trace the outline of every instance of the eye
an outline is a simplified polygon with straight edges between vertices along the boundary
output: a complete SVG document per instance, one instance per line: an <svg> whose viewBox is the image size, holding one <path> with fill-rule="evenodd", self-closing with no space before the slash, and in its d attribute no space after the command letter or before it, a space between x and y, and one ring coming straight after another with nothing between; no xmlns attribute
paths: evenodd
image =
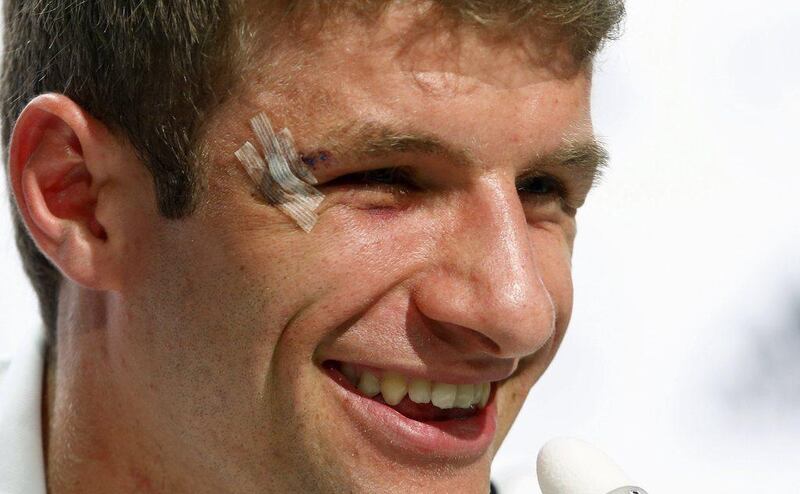
<svg viewBox="0 0 800 494"><path fill-rule="evenodd" d="M389 188L402 191L407 190L411 190L416 187L409 171L400 167L389 167L348 174L340 177L328 183L328 185L353 185L360 186Z"/></svg>
<svg viewBox="0 0 800 494"><path fill-rule="evenodd" d="M552 197L554 198L559 197L563 198L565 195L565 188L561 182L557 178L547 175L541 175L524 178L517 185L517 189L520 195L525 195L534 196L539 198Z"/></svg>

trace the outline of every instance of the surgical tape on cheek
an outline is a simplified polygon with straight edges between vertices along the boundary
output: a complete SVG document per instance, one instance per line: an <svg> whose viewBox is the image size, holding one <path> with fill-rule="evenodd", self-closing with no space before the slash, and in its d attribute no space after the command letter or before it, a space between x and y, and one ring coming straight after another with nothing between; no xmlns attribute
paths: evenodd
<svg viewBox="0 0 800 494"><path fill-rule="evenodd" d="M324 200L324 195L312 186L318 182L307 166L301 159L296 149L291 132L285 128L276 135L269 120L265 114L261 113L251 120L251 126L262 148L263 157L252 143L246 142L235 154L251 178L255 182L266 199L273 205L296 222L305 232L310 232L316 224L318 217L315 211Z"/></svg>

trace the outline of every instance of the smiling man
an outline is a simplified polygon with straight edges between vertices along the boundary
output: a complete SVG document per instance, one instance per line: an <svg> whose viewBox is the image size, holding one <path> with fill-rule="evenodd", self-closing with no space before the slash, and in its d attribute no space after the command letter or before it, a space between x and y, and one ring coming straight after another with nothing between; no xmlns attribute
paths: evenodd
<svg viewBox="0 0 800 494"><path fill-rule="evenodd" d="M568 326L572 303L570 264L578 213L606 156L594 138L590 117L590 84L593 55L619 22L623 5L613 0L340 2L300 1L227 2L206 0L68 2L7 0L3 100L4 136L21 253L40 301L46 336L35 335L9 367L0 401L0 491L65 493L134 492L399 492L486 493L491 462L530 390L552 360ZM265 197L235 156L244 143L255 139L249 120L263 113L277 129L288 128L324 199L308 234Z"/></svg>

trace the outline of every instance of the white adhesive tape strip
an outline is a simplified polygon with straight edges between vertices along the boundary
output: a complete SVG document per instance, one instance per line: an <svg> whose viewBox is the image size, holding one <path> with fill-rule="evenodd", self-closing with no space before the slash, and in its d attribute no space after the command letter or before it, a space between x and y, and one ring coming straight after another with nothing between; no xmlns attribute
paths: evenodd
<svg viewBox="0 0 800 494"><path fill-rule="evenodd" d="M324 199L324 195L316 189L295 176L290 165L291 157L295 156L299 160L296 151L286 150L289 146L283 139L279 140L265 114L261 113L251 120L252 128L262 145L272 178L288 193L296 195L314 211Z"/></svg>
<svg viewBox="0 0 800 494"><path fill-rule="evenodd" d="M317 214L295 195L287 193L278 186L267 171L268 167L254 146L250 142L246 142L235 154L251 178L257 185L268 201L292 219L306 232L310 232L316 224L318 219Z"/></svg>
<svg viewBox="0 0 800 494"><path fill-rule="evenodd" d="M282 151L286 157L292 172L299 178L308 184L313 185L319 184L316 178L312 173L308 165L305 164L297 152L294 140L290 130L285 128L279 132L277 138L282 147Z"/></svg>
<svg viewBox="0 0 800 494"><path fill-rule="evenodd" d="M246 142L235 154L251 178L256 184L269 202L295 221L304 231L310 232L318 220L318 215L314 212L324 200L324 195L311 185L319 183L308 167L301 159L295 145L291 132L285 128L276 135L267 116L263 113L259 113L249 122L262 147L263 157L252 143Z"/></svg>

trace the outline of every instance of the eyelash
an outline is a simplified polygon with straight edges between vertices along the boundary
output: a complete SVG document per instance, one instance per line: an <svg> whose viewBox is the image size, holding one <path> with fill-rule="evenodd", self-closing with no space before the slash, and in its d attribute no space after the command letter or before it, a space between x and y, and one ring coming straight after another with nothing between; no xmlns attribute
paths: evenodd
<svg viewBox="0 0 800 494"><path fill-rule="evenodd" d="M404 192L413 190L417 188L409 171L403 168L397 167L391 168L383 168L348 174L340 177L330 182L330 185L361 185L369 187L384 188L389 188L397 191Z"/></svg>

